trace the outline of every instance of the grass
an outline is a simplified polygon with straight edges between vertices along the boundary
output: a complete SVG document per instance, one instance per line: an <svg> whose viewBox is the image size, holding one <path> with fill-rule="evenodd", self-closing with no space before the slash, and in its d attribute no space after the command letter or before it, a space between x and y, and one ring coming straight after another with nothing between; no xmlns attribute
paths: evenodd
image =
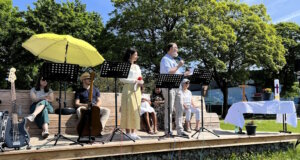
<svg viewBox="0 0 300 160"><path fill-rule="evenodd" d="M282 123L277 123L276 120L270 120L258 119L254 119L253 121L257 127L257 131L275 132L282 130ZM226 130L234 130L235 126L231 124L225 123L224 124L224 120L220 120L220 125L221 129ZM297 127L295 128L289 125L287 125L287 129L293 133L300 133L300 127ZM245 124L250 121L252 120L246 120ZM300 124L300 120L298 120L298 124ZM243 127L244 132L245 131L245 127Z"/></svg>
<svg viewBox="0 0 300 160"><path fill-rule="evenodd" d="M245 156L235 156L234 153L230 159L238 160L241 159L246 159L255 160L259 159L264 160L284 160L289 159L293 160L295 159L300 160L300 145L298 145L296 149L290 149L287 151L282 151L278 152L270 153L265 152L261 154L253 154ZM257 131L273 132L277 132L281 130L282 130L282 123L276 123L276 120L272 119L273 120L265 119L255 119L253 120L255 124L256 126L257 124ZM220 125L221 129L226 130L234 130L235 126L231 124L225 123L224 124L224 120L220 120ZM300 127L295 128L289 125L288 125L287 129L293 133L300 133ZM250 121L252 120L246 120L245 124ZM300 124L300 120L298 120L298 124ZM244 132L245 131L245 127L243 127Z"/></svg>
<svg viewBox="0 0 300 160"><path fill-rule="evenodd" d="M300 152L300 147L297 147L297 149L289 149L289 150L284 152L282 151L270 153L268 152L264 152L260 154L250 153L245 153L245 154L241 156L238 156L234 154L233 153L230 159L233 160L300 160L300 156L299 158Z"/></svg>

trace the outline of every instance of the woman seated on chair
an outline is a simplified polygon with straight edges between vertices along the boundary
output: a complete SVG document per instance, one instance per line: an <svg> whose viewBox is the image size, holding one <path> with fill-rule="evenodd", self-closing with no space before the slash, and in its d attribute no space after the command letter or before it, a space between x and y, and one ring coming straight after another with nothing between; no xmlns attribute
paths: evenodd
<svg viewBox="0 0 300 160"><path fill-rule="evenodd" d="M143 93L144 91L144 87L141 87L142 95L141 102L141 106L140 115L143 117L142 120L145 119L147 133L150 134L156 134L157 132L157 121L156 114L154 108L151 107L151 104L150 97L149 97ZM153 124L153 132L151 129L149 114L151 115L151 119Z"/></svg>
<svg viewBox="0 0 300 160"><path fill-rule="evenodd" d="M195 129L196 131L199 130L200 118L200 109L196 106L195 106L192 98L192 94L190 90L188 90L190 82L190 80L186 79L184 79L181 83L182 90L183 104L185 110L186 120L186 131L190 133L191 131L190 125L191 113L194 113L196 118L196 125Z"/></svg>
<svg viewBox="0 0 300 160"><path fill-rule="evenodd" d="M54 99L53 90L49 89L47 81L40 76L35 87L31 89L30 94L31 99L33 103L32 104L30 108L30 113L32 114L25 118L27 118L27 119L32 122L33 122L34 120L38 127L42 129L42 137L46 139L49 135L48 127L49 123L49 119L48 114L49 112L53 113L53 108L51 104L51 101L52 103Z"/></svg>
<svg viewBox="0 0 300 160"><path fill-rule="evenodd" d="M151 95L151 104L154 109L156 113L157 120L159 123L157 125L158 129L161 130L165 130L164 125L164 99L161 88L157 88L157 86L153 91ZM172 128L175 128L175 113L173 110L172 117Z"/></svg>

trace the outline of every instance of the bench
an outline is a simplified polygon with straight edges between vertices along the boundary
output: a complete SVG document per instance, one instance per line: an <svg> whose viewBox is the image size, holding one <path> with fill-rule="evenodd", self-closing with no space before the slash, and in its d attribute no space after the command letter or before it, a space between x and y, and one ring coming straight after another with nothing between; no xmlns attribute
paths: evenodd
<svg viewBox="0 0 300 160"><path fill-rule="evenodd" d="M109 132L113 130L115 126L115 94L111 93L101 92L102 106L107 108L111 110L110 115L105 128L104 127L104 132ZM22 107L17 107L17 111L22 113L19 117L26 117L29 113L29 109L31 104L31 100L29 94L30 90L16 90L17 105ZM61 130L62 134L66 134L77 135L76 128L78 120L77 115L73 114L74 115L62 115L61 124ZM10 90L0 90L0 99L3 103L0 103L0 111L8 110L10 114L12 110ZM208 113L204 110L204 117L205 127L210 128L219 128L220 126L218 117L216 113ZM50 123L49 128L49 134L56 134L58 131L58 114L49 114ZM28 122L27 126L29 134L32 136L40 136L42 131L37 127L35 123L31 122ZM67 107L74 107L74 92L67 92L66 97ZM119 111L121 103L121 95L119 92L117 100L118 110ZM55 101L52 103L54 110L60 107L57 101ZM193 96L194 102L199 103L200 96ZM57 99L59 94L59 91L54 91L54 98ZM63 109L64 95L62 91L61 106ZM195 125L195 119L191 119L192 125ZM120 113L118 112L118 122L120 119Z"/></svg>

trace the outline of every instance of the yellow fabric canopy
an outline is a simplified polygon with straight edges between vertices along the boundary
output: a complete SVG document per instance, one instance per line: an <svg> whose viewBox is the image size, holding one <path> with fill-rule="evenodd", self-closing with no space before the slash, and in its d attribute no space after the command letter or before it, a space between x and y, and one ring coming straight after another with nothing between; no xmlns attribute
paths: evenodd
<svg viewBox="0 0 300 160"><path fill-rule="evenodd" d="M22 44L22 46L36 56L43 59L51 61L57 63L63 63L65 62L69 64L77 64L83 67L93 67L103 63L104 59L97 50L97 49L85 41L80 39L75 38L69 35L59 35L51 33L44 33L42 34L38 34L31 36L32 37Z"/></svg>

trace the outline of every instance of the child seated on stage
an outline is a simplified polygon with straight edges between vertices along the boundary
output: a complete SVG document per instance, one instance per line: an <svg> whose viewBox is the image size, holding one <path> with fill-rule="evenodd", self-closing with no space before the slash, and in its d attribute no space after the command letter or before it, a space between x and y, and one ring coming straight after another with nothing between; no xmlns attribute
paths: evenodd
<svg viewBox="0 0 300 160"><path fill-rule="evenodd" d="M144 91L144 87L141 87L142 95L140 111L140 116L142 116L142 118L141 120L145 122L146 128L147 133L150 134L156 134L157 132L157 121L156 114L154 108L151 107L151 104L150 97L143 93ZM151 129L149 114L151 115L151 119L153 124L153 132Z"/></svg>
<svg viewBox="0 0 300 160"><path fill-rule="evenodd" d="M199 130L200 118L200 109L196 106L195 106L193 101L192 98L192 94L190 90L188 90L189 85L191 80L185 79L181 82L182 91L183 105L185 110L186 120L186 131L190 133L191 131L190 125L191 113L194 113L196 118L196 127L195 129L196 131Z"/></svg>

